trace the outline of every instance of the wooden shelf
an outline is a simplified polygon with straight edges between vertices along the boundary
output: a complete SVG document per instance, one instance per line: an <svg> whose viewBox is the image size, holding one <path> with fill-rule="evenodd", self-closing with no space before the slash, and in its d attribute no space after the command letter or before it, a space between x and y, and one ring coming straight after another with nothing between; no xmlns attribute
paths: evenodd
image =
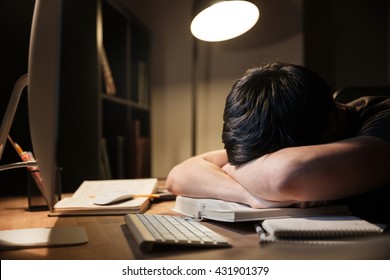
<svg viewBox="0 0 390 280"><path fill-rule="evenodd" d="M144 164L150 164L150 114L147 65L149 64L149 34L147 29L114 0L70 0L63 3L63 33L61 37L63 44L61 73L62 77L61 96L59 104L61 125L59 138L61 142L59 146L59 163L63 169L63 188L65 192L73 192L83 180L130 178L150 176L150 167ZM104 74L105 60L108 64L116 90L115 95L109 95L105 93L106 80ZM134 147L143 144L144 156ZM141 161L143 168L142 172L137 172ZM107 174L111 174L112 178L107 178ZM133 130L136 124L137 131ZM136 71L141 66L141 71Z"/></svg>
<svg viewBox="0 0 390 280"><path fill-rule="evenodd" d="M103 100L105 100L111 102L131 108L137 109L145 111L149 111L150 110L150 106L143 105L131 100L128 100L120 97L112 96L106 94L102 94L101 96Z"/></svg>

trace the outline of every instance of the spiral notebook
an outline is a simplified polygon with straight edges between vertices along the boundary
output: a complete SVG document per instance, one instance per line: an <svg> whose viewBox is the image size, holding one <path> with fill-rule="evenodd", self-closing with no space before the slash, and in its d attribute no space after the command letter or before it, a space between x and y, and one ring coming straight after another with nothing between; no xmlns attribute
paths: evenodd
<svg viewBox="0 0 390 280"><path fill-rule="evenodd" d="M260 238L260 242L289 241L315 241L319 242L336 241L343 241L353 239L357 237L363 237L377 235L381 234L384 230L384 226L373 224L354 216L337 216L321 216L313 217L291 218L271 219L262 221L261 223L257 225L257 230Z"/></svg>

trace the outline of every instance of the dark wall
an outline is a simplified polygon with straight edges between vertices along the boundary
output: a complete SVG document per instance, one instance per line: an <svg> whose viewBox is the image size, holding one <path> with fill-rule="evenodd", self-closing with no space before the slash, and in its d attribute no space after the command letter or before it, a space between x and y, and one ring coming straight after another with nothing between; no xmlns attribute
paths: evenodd
<svg viewBox="0 0 390 280"><path fill-rule="evenodd" d="M0 100L0 120L2 120L7 104L15 83L20 76L27 73L29 36L34 4L35 0L0 0ZM14 140L27 150L31 149L31 144L29 136L27 101L27 95L24 93L21 98L10 133ZM27 171L24 169L8 170L0 172L0 194L23 194L27 192ZM7 142L0 164L2 165L20 160L10 144Z"/></svg>
<svg viewBox="0 0 390 280"><path fill-rule="evenodd" d="M389 22L389 2L385 0L345 0L341 1L333 0L304 0L304 57L306 66L316 71L326 79L333 89L343 88L349 86L383 86L388 85L389 69Z"/></svg>

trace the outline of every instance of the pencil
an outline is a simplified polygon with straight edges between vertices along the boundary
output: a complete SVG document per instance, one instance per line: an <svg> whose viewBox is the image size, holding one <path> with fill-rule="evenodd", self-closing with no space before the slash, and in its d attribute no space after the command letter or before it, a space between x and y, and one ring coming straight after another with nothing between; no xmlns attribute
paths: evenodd
<svg viewBox="0 0 390 280"><path fill-rule="evenodd" d="M133 197L134 198L146 197L149 198L160 198L160 195L158 194L134 194Z"/></svg>
<svg viewBox="0 0 390 280"><path fill-rule="evenodd" d="M13 141L13 140L8 134L8 139L20 157L24 162L27 162L36 161L31 152L27 152L23 150L20 146L20 145ZM40 190L43 196L44 195L45 197L45 190L43 186L41 174L40 176L39 168L36 165L31 167L27 167L37 186Z"/></svg>

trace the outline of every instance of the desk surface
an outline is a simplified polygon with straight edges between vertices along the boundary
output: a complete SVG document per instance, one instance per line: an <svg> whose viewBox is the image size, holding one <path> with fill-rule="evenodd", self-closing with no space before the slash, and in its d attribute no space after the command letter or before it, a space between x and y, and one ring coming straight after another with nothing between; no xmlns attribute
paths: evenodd
<svg viewBox="0 0 390 280"><path fill-rule="evenodd" d="M85 245L51 248L40 248L4 251L0 252L0 259L119 259L261 259L386 259L390 259L390 235L386 234L380 237L370 238L362 240L356 244L330 245L275 244L259 245L257 235L254 230L252 223L238 223L204 222L205 225L224 236L232 244L232 248L210 249L203 249L188 247L162 249L144 255L137 247L131 234L126 227L123 216L91 216L69 217L48 217L48 211L31 212L26 211L27 199L19 197L11 197L7 198L0 198L0 230L9 229L62 226L84 226L90 241ZM147 212L155 214L174 214L170 210L174 204L173 200L163 202L155 202Z"/></svg>

